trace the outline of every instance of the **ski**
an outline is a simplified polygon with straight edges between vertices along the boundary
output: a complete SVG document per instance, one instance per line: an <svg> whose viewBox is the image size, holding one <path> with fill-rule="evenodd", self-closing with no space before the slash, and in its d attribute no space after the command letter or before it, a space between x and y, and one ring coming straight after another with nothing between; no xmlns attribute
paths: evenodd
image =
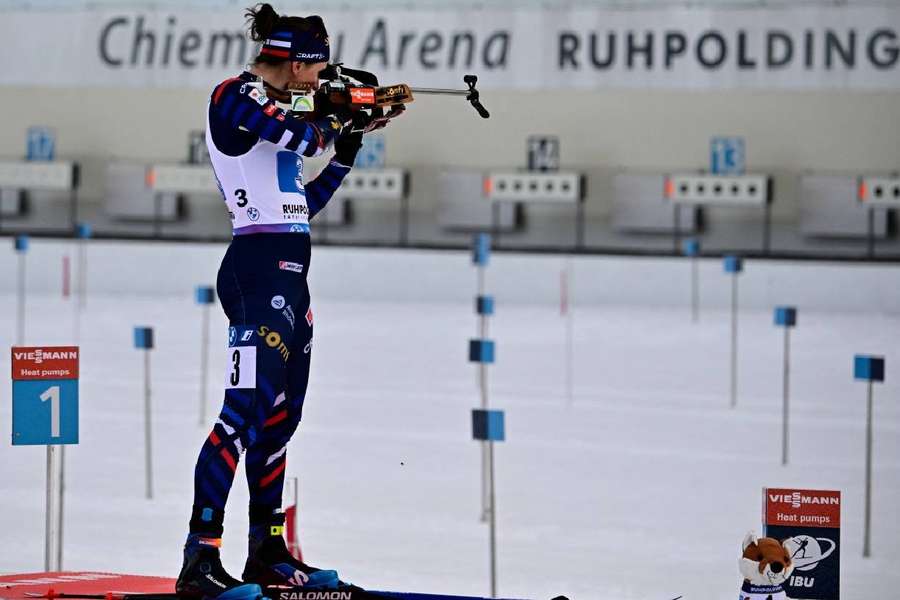
<svg viewBox="0 0 900 600"><path fill-rule="evenodd" d="M100 594L62 593L56 593L52 589L44 594L40 594L32 592L24 592L25 597L29 598L47 600L65 599L74 600L182 600L178 594L174 593L141 593L119 592L111 592Z"/></svg>
<svg viewBox="0 0 900 600"><path fill-rule="evenodd" d="M406 592L368 590L353 585L345 589L313 591L275 586L264 587L266 597L272 600L404 600L489 600L483 597ZM563 596L558 596L552 600L569 600Z"/></svg>
<svg viewBox="0 0 900 600"><path fill-rule="evenodd" d="M328 590L307 590L279 587L268 587L264 589L264 596L272 600L383 600L387 599L398 600L488 600L482 597L421 593L367 590L353 586L348 589ZM38 600L186 600L177 593L147 593L111 592L100 594L56 593L52 589L44 594L26 592L25 597ZM552 600L569 600L563 596L558 596Z"/></svg>
<svg viewBox="0 0 900 600"><path fill-rule="evenodd" d="M271 600L383 600L387 599L400 600L489 600L481 597L421 593L366 590L355 586L350 586L346 589L314 591L274 586L264 588L264 595ZM38 600L186 600L175 593L137 593L111 592L100 594L56 593L52 589L43 595L27 591L24 596ZM569 600L564 596L557 596L551 600ZM677 596L671 600L682 600L683 596Z"/></svg>

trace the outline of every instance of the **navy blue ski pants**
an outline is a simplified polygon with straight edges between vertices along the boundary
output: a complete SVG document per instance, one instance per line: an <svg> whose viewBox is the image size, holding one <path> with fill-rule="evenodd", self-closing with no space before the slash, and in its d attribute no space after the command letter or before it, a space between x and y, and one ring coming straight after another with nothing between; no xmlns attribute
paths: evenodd
<svg viewBox="0 0 900 600"><path fill-rule="evenodd" d="M286 460L286 446L299 423L309 378L313 323L307 279L310 256L310 236L305 233L260 233L234 237L218 271L217 293L230 323L224 404L217 420L201 449L195 471L195 490L190 532L221 537L224 508L241 454L246 451L246 470L249 487L251 524L262 522L281 506Z"/></svg>

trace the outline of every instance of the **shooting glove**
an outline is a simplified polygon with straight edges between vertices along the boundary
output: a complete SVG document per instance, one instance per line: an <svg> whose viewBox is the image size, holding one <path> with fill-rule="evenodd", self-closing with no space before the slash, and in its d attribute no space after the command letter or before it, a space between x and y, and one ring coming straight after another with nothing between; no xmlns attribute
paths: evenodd
<svg viewBox="0 0 900 600"><path fill-rule="evenodd" d="M334 160L344 166L352 167L357 154L362 145L363 132L357 133L347 133L343 134L336 139L334 143L335 153Z"/></svg>
<svg viewBox="0 0 900 600"><path fill-rule="evenodd" d="M332 107L331 115L342 124L342 130L349 133L351 130L364 131L374 119L369 112L362 110L353 110L346 106L342 105Z"/></svg>

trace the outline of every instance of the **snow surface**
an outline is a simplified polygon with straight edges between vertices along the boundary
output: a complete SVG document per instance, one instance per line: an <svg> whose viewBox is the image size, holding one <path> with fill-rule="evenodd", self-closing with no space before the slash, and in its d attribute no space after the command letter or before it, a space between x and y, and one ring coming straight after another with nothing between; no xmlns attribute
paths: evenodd
<svg viewBox="0 0 900 600"><path fill-rule="evenodd" d="M747 529L760 529L761 487L778 486L843 490L842 597L850 600L897 598L900 582L896 559L900 551L900 367L900 316L801 312L793 338L792 463L780 466L782 331L772 325L770 310L742 313L739 406L728 409L728 313L707 310L695 326L684 308L575 307L575 397L571 405L564 394L564 322L555 306L499 306L490 334L498 341L498 362L490 368L491 405L507 410L507 441L496 448L500 595L544 599L563 592L574 599L732 599L738 593L740 544ZM479 404L474 365L467 363L467 340L477 332L471 303L395 303L315 301L316 326L312 378L301 427L289 450L288 474L301 476L301 544L310 563L339 569L343 578L373 588L487 595L488 589L488 527L479 521L480 446L471 439L470 409ZM68 449L64 568L175 576L191 502L193 462L209 427L198 425L200 311L186 290L183 297L90 296L82 321L81 444ZM45 448L12 447L7 439L0 448L0 574L43 570ZM872 559L862 559L865 386L852 380L852 354L859 352L887 355L887 382L875 389L874 505ZM144 500L142 396L142 358L132 346L133 325L154 325L158 345L152 356L156 499ZM73 306L54 295L31 299L28 342L71 343ZM230 498L223 552L226 566L238 575L244 563L247 487L241 473ZM211 420L221 393L226 323L215 306L209 412ZM0 343L10 345L14 334L14 297L4 296ZM2 387L0 429L10 432L10 387ZM0 352L0 369L8 372L8 355Z"/></svg>

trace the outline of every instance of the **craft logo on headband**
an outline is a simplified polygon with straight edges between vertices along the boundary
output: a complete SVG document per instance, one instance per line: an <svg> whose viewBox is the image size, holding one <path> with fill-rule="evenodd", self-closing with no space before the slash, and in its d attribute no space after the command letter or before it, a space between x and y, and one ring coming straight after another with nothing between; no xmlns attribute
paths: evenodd
<svg viewBox="0 0 900 600"><path fill-rule="evenodd" d="M293 30L295 31L281 30L272 33L270 37L264 43L260 51L261 54L282 59L305 62L326 62L330 59L329 42L328 35L323 32Z"/></svg>

